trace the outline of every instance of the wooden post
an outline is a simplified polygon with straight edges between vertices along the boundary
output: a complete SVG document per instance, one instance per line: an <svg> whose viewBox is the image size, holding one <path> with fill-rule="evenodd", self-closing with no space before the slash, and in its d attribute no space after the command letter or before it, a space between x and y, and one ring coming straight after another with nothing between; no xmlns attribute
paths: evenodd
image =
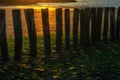
<svg viewBox="0 0 120 80"><path fill-rule="evenodd" d="M115 36L116 40L118 40L119 42L120 38L120 6L118 9L117 16L117 20L116 31L115 29L116 33Z"/></svg>
<svg viewBox="0 0 120 80"><path fill-rule="evenodd" d="M86 8L85 13L86 17L85 15L85 23L86 21L85 25L86 23L85 28L85 32L84 30L85 37L84 35L85 39L84 38L85 42L85 45L89 45L90 43L90 8Z"/></svg>
<svg viewBox="0 0 120 80"><path fill-rule="evenodd" d="M115 41L115 24L116 26L115 21L115 7L111 7L110 10L110 39L111 41Z"/></svg>
<svg viewBox="0 0 120 80"><path fill-rule="evenodd" d="M90 34L89 30L90 26L89 27L90 23L90 10L91 9L88 8L80 10L80 44L83 46L91 44L90 43L90 39L89 32Z"/></svg>
<svg viewBox="0 0 120 80"><path fill-rule="evenodd" d="M102 16L103 12L103 8L97 8L97 14L96 12L97 18L96 22L97 20L96 24L96 37L95 35L96 39L96 42L99 43L100 43L101 39L101 35L102 23L102 18L103 14Z"/></svg>
<svg viewBox="0 0 120 80"><path fill-rule="evenodd" d="M78 44L78 25L79 21L78 23L79 19L79 9L75 8L74 10L73 17L73 48L76 49Z"/></svg>
<svg viewBox="0 0 120 80"><path fill-rule="evenodd" d="M65 45L67 50L70 50L70 10L69 9L65 9Z"/></svg>
<svg viewBox="0 0 120 80"><path fill-rule="evenodd" d="M56 48L57 52L61 52L62 46L62 8L57 8L56 11Z"/></svg>
<svg viewBox="0 0 120 80"><path fill-rule="evenodd" d="M92 44L96 44L97 42L97 26L98 28L97 23L97 13L96 8L91 8L91 42Z"/></svg>
<svg viewBox="0 0 120 80"><path fill-rule="evenodd" d="M109 8L105 8L104 17L104 22L103 35L103 40L104 42L108 42L108 30L109 18L108 20L109 16Z"/></svg>
<svg viewBox="0 0 120 80"><path fill-rule="evenodd" d="M83 8L81 11L80 9L80 45L82 45L83 47L84 43L84 30L83 32L85 25L85 12Z"/></svg>
<svg viewBox="0 0 120 80"><path fill-rule="evenodd" d="M45 9L41 9L42 17L43 30L44 40L44 46L45 52L44 50L45 54L45 57L46 61L49 61L50 57L51 49L50 39L50 35L49 22L48 13L48 9L47 8Z"/></svg>
<svg viewBox="0 0 120 80"><path fill-rule="evenodd" d="M14 52L14 59L16 60L20 60L21 59L22 47L22 29L21 16L20 10L14 10L12 11L13 17L14 30L15 34L14 32L15 37L15 41Z"/></svg>
<svg viewBox="0 0 120 80"><path fill-rule="evenodd" d="M6 35L6 25L5 14L5 10L0 9L0 43L1 53L1 57L2 61L8 61L9 60L8 53L8 47Z"/></svg>
<svg viewBox="0 0 120 80"><path fill-rule="evenodd" d="M37 54L37 50L36 46L37 48L36 43L36 32L34 18L34 10L32 9L26 9L24 10L27 24L28 28L28 32L30 45L30 53L31 57L35 57Z"/></svg>

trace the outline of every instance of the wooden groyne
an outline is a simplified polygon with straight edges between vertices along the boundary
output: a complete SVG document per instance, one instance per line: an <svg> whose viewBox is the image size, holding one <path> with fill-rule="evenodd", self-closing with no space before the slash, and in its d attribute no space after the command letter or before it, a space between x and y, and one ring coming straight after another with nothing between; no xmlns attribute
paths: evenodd
<svg viewBox="0 0 120 80"><path fill-rule="evenodd" d="M70 50L71 48L76 49L79 47L94 44L99 44L102 42L106 43L110 41L112 42L115 41L119 41L120 39L120 8L110 7L107 7L103 8L88 8L80 9L80 10L76 8L73 9L72 28L72 30L70 30L70 25L71 21L70 16L70 9L65 9L64 12L63 11L62 8L59 8L55 9L56 23L55 27L56 31L55 29L56 40L55 38L56 51L59 55L62 50L62 46L63 47L67 50ZM14 9L16 10L12 10L13 23L14 33L14 39L15 37L14 46L14 59L17 60L21 60L22 54L22 46L23 36L21 18L21 13L20 9ZM27 25L29 41L30 47L29 45L30 51L30 57L36 57L37 55L37 46L36 48L37 43L36 41L37 37L36 32L36 28L34 14L34 9L24 9L24 12ZM49 9L47 8L43 8L45 9L41 9L41 13L42 25L44 41L44 52L46 59L49 59L51 54L51 38L49 22L50 22L49 17ZM2 61L8 61L9 59L8 46L6 34L6 18L5 13L6 13L4 9L0 9L0 45L1 57ZM62 41L65 41L65 46L63 46ZM64 29L63 31L62 27L63 29L63 23L65 24ZM63 36L65 33L65 38L63 38ZM63 16L62 15L62 13L66 14ZM72 35L72 39L70 38ZM64 21L63 19L64 16ZM72 45L71 43L72 40Z"/></svg>

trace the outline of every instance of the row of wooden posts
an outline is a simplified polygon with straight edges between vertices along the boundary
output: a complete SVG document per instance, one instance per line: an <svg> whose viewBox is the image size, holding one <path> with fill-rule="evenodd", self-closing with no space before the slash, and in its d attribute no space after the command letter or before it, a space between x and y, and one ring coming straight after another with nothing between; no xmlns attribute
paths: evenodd
<svg viewBox="0 0 120 80"><path fill-rule="evenodd" d="M74 8L73 13L73 36L73 43L71 46L70 42L71 38L70 40L70 9L65 9L65 32L65 46L66 50L70 50L72 48L77 49L78 46L84 46L92 44L97 44L101 42L102 39L105 42L110 41L116 41L120 40L120 8L117 8L117 14L116 12L116 8L114 7L107 7L105 8L88 8L80 9ZM21 56L22 50L22 44L23 38L22 33L21 14L20 9L15 9L17 10L12 10L13 19L14 29L15 40L14 43L15 43L14 50L14 59L17 60L21 60L22 54ZM37 53L37 49L36 44L37 44L36 39L37 39L35 26L34 15L34 9L25 9L24 11L26 19L29 37L29 41L30 47L29 45L30 51L30 57L36 57ZM5 11L4 9L0 9L0 45L1 57L2 61L7 61L9 60L8 45L6 35L6 20ZM48 16L49 16L47 7L46 9L41 9L42 17L43 30L44 42L44 53L47 59L48 58L49 58L51 54L51 42L49 25L49 21ZM62 51L62 32L63 34L62 25L62 8L56 8L56 50L58 53ZM103 30L102 27L102 19L104 13L104 19ZM90 28L90 22L91 24L91 31ZM79 26L80 28L80 31L78 29ZM80 33L80 37L78 34ZM80 23L80 27L79 24L79 22ZM107 37L110 36L110 38ZM78 38L79 36L80 40ZM109 23L110 20L110 25ZM116 17L117 15L117 19ZM109 35L108 33L109 31ZM102 35L102 38L101 37Z"/></svg>

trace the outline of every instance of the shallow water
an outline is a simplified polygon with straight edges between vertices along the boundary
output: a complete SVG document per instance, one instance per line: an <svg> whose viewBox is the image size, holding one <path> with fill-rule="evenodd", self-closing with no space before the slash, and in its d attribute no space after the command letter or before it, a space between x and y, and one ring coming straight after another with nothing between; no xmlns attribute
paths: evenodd
<svg viewBox="0 0 120 80"><path fill-rule="evenodd" d="M5 7L10 8L23 8L28 7L29 9L29 7L33 8L37 6L37 7L46 6L59 7L78 7L78 8L82 6L83 7L120 7L120 0L76 0L76 2L61 3L41 3L39 2L35 4L27 5L23 6L23 5L12 6L14 5L8 6L0 6L0 8L4 8L2 7L7 8Z"/></svg>
<svg viewBox="0 0 120 80"><path fill-rule="evenodd" d="M64 3L36 3L39 5L48 5L61 6L70 6L74 7L87 6L94 7L92 6L105 7L119 7L120 5L120 0L76 0L76 2Z"/></svg>

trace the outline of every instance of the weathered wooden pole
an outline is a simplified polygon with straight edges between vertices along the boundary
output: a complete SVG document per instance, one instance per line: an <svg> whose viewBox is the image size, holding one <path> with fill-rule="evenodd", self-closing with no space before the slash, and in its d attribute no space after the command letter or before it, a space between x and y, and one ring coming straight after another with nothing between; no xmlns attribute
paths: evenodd
<svg viewBox="0 0 120 80"><path fill-rule="evenodd" d="M78 45L78 29L79 17L79 9L75 8L74 10L73 17L73 48L76 49Z"/></svg>
<svg viewBox="0 0 120 80"><path fill-rule="evenodd" d="M62 46L62 8L57 8L56 11L56 50L57 52L61 52Z"/></svg>
<svg viewBox="0 0 120 80"><path fill-rule="evenodd" d="M30 47L30 56L32 57L36 57L37 53L37 49L36 36L36 31L34 19L34 10L32 9L26 9L24 10L27 24L28 30L29 39Z"/></svg>
<svg viewBox="0 0 120 80"><path fill-rule="evenodd" d="M16 60L20 60L21 59L22 47L22 27L21 18L21 14L20 10L14 10L12 11L13 17L14 30L15 40L14 53L14 59Z"/></svg>
<svg viewBox="0 0 120 80"><path fill-rule="evenodd" d="M90 43L90 10L91 9L88 8L80 10L80 45L83 46L91 44Z"/></svg>
<svg viewBox="0 0 120 80"><path fill-rule="evenodd" d="M48 61L50 60L51 49L51 45L50 41L51 43L50 39L50 35L49 22L48 11L47 7L46 9L41 9L42 17L43 30L44 40L44 47L45 51L44 49L45 55L45 60Z"/></svg>
<svg viewBox="0 0 120 80"><path fill-rule="evenodd" d="M97 12L96 15L97 15L96 19L97 17L96 22L97 20L96 25L96 43L100 43L101 39L101 35L102 27L102 20L103 12L103 8L97 8Z"/></svg>
<svg viewBox="0 0 120 80"><path fill-rule="evenodd" d="M97 26L98 28L97 23L97 9L95 8L91 8L91 42L92 44L96 44L97 42Z"/></svg>
<svg viewBox="0 0 120 80"><path fill-rule="evenodd" d="M117 20L116 31L115 29L116 32L115 37L118 42L120 39L120 6L118 9L117 16Z"/></svg>
<svg viewBox="0 0 120 80"><path fill-rule="evenodd" d="M69 9L65 9L65 45L67 50L70 50L70 10Z"/></svg>
<svg viewBox="0 0 120 80"><path fill-rule="evenodd" d="M111 7L110 10L110 41L115 41L115 29L116 25L115 20L115 7Z"/></svg>
<svg viewBox="0 0 120 80"><path fill-rule="evenodd" d="M6 21L5 17L6 19L5 14L5 10L0 9L0 45L1 53L1 57L2 61L8 61L9 60L8 53L8 47L6 35Z"/></svg>
<svg viewBox="0 0 120 80"><path fill-rule="evenodd" d="M103 34L103 40L104 42L108 42L108 31L109 27L108 29L109 23L109 9L110 8L106 7L104 13L104 21Z"/></svg>

